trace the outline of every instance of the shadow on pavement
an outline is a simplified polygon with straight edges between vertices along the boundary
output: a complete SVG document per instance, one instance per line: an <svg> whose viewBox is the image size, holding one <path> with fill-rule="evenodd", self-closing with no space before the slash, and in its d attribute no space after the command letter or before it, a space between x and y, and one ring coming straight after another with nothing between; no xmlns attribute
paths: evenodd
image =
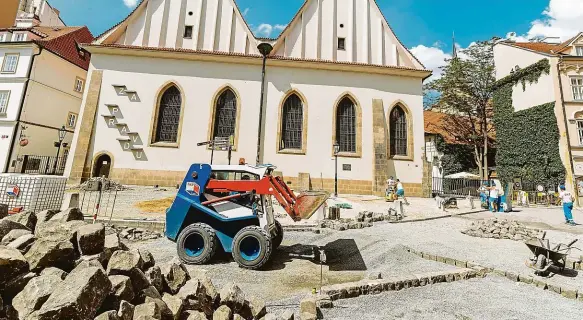
<svg viewBox="0 0 583 320"><path fill-rule="evenodd" d="M310 261L316 265L320 265L320 249L324 249L326 260L322 264L328 265L330 271L367 271L366 265L358 247L353 239L339 239L329 243L322 247L311 245L296 244L289 246L282 245L272 253L271 261L265 266L264 270L281 270L285 268L287 264L295 260L303 260ZM232 255L219 249L212 260L211 264L228 264L233 262Z"/></svg>

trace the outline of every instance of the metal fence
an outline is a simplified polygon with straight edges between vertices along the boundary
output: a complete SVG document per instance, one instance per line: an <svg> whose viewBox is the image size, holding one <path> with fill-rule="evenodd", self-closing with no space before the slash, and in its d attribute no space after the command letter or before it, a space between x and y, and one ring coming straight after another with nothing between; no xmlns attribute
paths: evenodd
<svg viewBox="0 0 583 320"><path fill-rule="evenodd" d="M89 180L80 191L79 198L80 196L80 208L85 215L89 215L95 218L112 218L117 197L118 189L110 184L116 184L109 180L105 181L95 180Z"/></svg>
<svg viewBox="0 0 583 320"><path fill-rule="evenodd" d="M433 177L432 190L433 195L443 195L464 197L470 195L478 198L480 194L478 190L482 184L482 180L459 178L445 178Z"/></svg>
<svg viewBox="0 0 583 320"><path fill-rule="evenodd" d="M63 199L66 183L66 178L62 177L46 176L34 176L5 174L0 176L0 203L8 205L9 210L18 212L19 211L28 210L36 212L49 209L60 210Z"/></svg>
<svg viewBox="0 0 583 320"><path fill-rule="evenodd" d="M518 205L557 205L559 202L557 191L557 185L553 184L544 184L527 181L522 181L519 183L515 183L511 196L511 200ZM480 196L479 188L487 181L477 179L457 178L444 178L434 177L432 185L432 196L441 195L463 197L470 195L476 198ZM505 185L504 189L507 190Z"/></svg>
<svg viewBox="0 0 583 320"><path fill-rule="evenodd" d="M61 157L28 155L24 155L23 158L20 173L27 174L59 175L63 175L65 168L67 157L65 156Z"/></svg>

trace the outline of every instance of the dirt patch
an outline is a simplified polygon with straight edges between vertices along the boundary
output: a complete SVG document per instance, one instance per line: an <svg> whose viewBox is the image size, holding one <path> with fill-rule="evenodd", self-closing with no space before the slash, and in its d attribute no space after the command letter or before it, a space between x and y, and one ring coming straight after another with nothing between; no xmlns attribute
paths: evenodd
<svg viewBox="0 0 583 320"><path fill-rule="evenodd" d="M171 206L174 200L174 197L168 197L168 198L152 200L145 201L139 202L134 205L137 208L142 212L147 213L156 213L165 212L167 208Z"/></svg>

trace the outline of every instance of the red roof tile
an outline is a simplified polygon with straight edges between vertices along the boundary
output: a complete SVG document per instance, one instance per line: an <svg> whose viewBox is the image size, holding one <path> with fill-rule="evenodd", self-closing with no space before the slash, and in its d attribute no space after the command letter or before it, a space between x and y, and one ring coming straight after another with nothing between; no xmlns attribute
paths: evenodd
<svg viewBox="0 0 583 320"><path fill-rule="evenodd" d="M48 37L35 41L40 45L70 62L86 70L88 69L90 60L90 55L88 52L81 55L78 49L78 44L93 42L93 36L87 27L65 27L58 30L52 28L42 27L36 27L34 28L48 35Z"/></svg>
<svg viewBox="0 0 583 320"><path fill-rule="evenodd" d="M85 43L90 43L95 39L87 27L50 27L38 26L29 28L16 28L0 29L0 31L8 30L13 31L28 31L38 36L38 38L31 39L31 41L70 62L86 70L88 69L90 60L90 54L86 52L84 57L79 53L78 44Z"/></svg>

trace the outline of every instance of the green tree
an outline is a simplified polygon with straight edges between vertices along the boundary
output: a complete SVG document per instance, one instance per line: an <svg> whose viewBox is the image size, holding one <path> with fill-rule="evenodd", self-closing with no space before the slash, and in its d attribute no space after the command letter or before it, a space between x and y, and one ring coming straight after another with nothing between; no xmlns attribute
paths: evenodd
<svg viewBox="0 0 583 320"><path fill-rule="evenodd" d="M474 160L480 171L480 174L485 180L488 176L488 152L493 143L491 136L493 129L491 120L493 115L491 101L493 93L493 85L495 81L495 70L493 58L493 40L474 43L451 59L447 60L447 64L441 68L443 76L425 85L425 91L435 91L439 92L432 109L447 114L446 119L442 125L442 129L452 136L461 144L472 146Z"/></svg>

